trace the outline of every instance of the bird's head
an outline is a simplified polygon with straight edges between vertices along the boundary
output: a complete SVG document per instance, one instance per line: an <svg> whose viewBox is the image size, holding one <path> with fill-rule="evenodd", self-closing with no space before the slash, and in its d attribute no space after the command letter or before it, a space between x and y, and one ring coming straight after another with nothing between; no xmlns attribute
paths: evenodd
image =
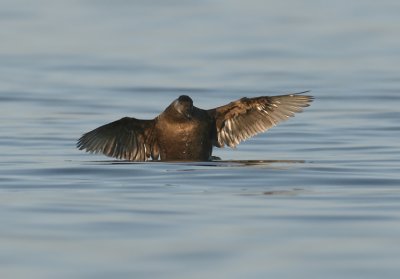
<svg viewBox="0 0 400 279"><path fill-rule="evenodd" d="M193 110L193 101L189 96L185 95L181 95L180 97L173 102L173 106L178 113L188 119L190 119L192 118Z"/></svg>

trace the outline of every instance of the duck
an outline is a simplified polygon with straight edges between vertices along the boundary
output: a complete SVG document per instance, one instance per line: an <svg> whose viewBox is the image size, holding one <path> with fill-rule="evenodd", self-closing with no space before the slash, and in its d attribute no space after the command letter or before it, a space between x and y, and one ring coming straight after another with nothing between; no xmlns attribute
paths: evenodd
<svg viewBox="0 0 400 279"><path fill-rule="evenodd" d="M241 142L267 130L303 111L314 100L313 96L305 95L308 91L274 96L263 96L250 98L244 97L225 105L210 109L202 109L194 106L192 98L186 95L181 95L176 99L161 113L153 119L139 119L131 117L125 117L99 127L82 135L77 142L77 149L92 153L100 153L107 156L123 160L139 162L152 160L171 161L208 161L212 160L213 147L222 148L226 146L234 148Z"/></svg>

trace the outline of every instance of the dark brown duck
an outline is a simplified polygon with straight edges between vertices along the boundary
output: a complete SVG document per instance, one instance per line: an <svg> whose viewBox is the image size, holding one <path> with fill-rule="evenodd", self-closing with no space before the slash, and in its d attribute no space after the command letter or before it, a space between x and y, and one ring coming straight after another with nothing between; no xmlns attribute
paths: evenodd
<svg viewBox="0 0 400 279"><path fill-rule="evenodd" d="M78 140L77 145L79 149L94 153L102 153L108 156L133 161L145 161L149 159L168 161L206 161L211 159L213 146L220 147L228 146L233 148L241 142L257 134L265 131L281 122L286 120L309 105L313 97L299 93L294 94L275 96L265 96L253 98L244 98L214 109L204 110L193 106L193 101L189 96L183 95L171 103L162 113L152 120L144 120L128 117L115 121L97 128L85 134Z"/></svg>

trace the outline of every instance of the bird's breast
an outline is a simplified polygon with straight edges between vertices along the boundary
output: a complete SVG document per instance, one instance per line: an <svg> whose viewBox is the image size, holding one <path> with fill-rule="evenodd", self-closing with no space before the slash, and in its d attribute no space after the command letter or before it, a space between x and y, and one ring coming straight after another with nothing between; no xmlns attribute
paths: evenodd
<svg viewBox="0 0 400 279"><path fill-rule="evenodd" d="M211 127L209 121L202 121L202 119L194 118L184 121L160 121L160 122L157 128L157 136L160 149L161 160L207 160L211 154L212 145L211 142Z"/></svg>

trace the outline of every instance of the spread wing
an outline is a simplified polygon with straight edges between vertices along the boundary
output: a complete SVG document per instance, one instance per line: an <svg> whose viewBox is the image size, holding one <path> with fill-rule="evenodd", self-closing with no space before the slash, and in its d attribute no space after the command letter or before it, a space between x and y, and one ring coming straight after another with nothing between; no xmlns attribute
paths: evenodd
<svg viewBox="0 0 400 279"><path fill-rule="evenodd" d="M83 134L77 143L77 148L93 153L102 153L107 156L134 161L146 161L150 156L154 159L157 159L159 154L157 142L155 141L154 128L156 120L141 120L133 118L125 117L121 119L99 127L87 133Z"/></svg>
<svg viewBox="0 0 400 279"><path fill-rule="evenodd" d="M257 134L265 131L281 122L286 120L290 117L293 117L296 112L301 112L303 108L308 106L313 99L313 96L300 95L307 92L271 97L267 96L252 98L243 98L225 105L208 111L209 114L214 117L216 125L216 137L213 144L218 147L222 147L227 144L230 147L234 147L241 142Z"/></svg>

